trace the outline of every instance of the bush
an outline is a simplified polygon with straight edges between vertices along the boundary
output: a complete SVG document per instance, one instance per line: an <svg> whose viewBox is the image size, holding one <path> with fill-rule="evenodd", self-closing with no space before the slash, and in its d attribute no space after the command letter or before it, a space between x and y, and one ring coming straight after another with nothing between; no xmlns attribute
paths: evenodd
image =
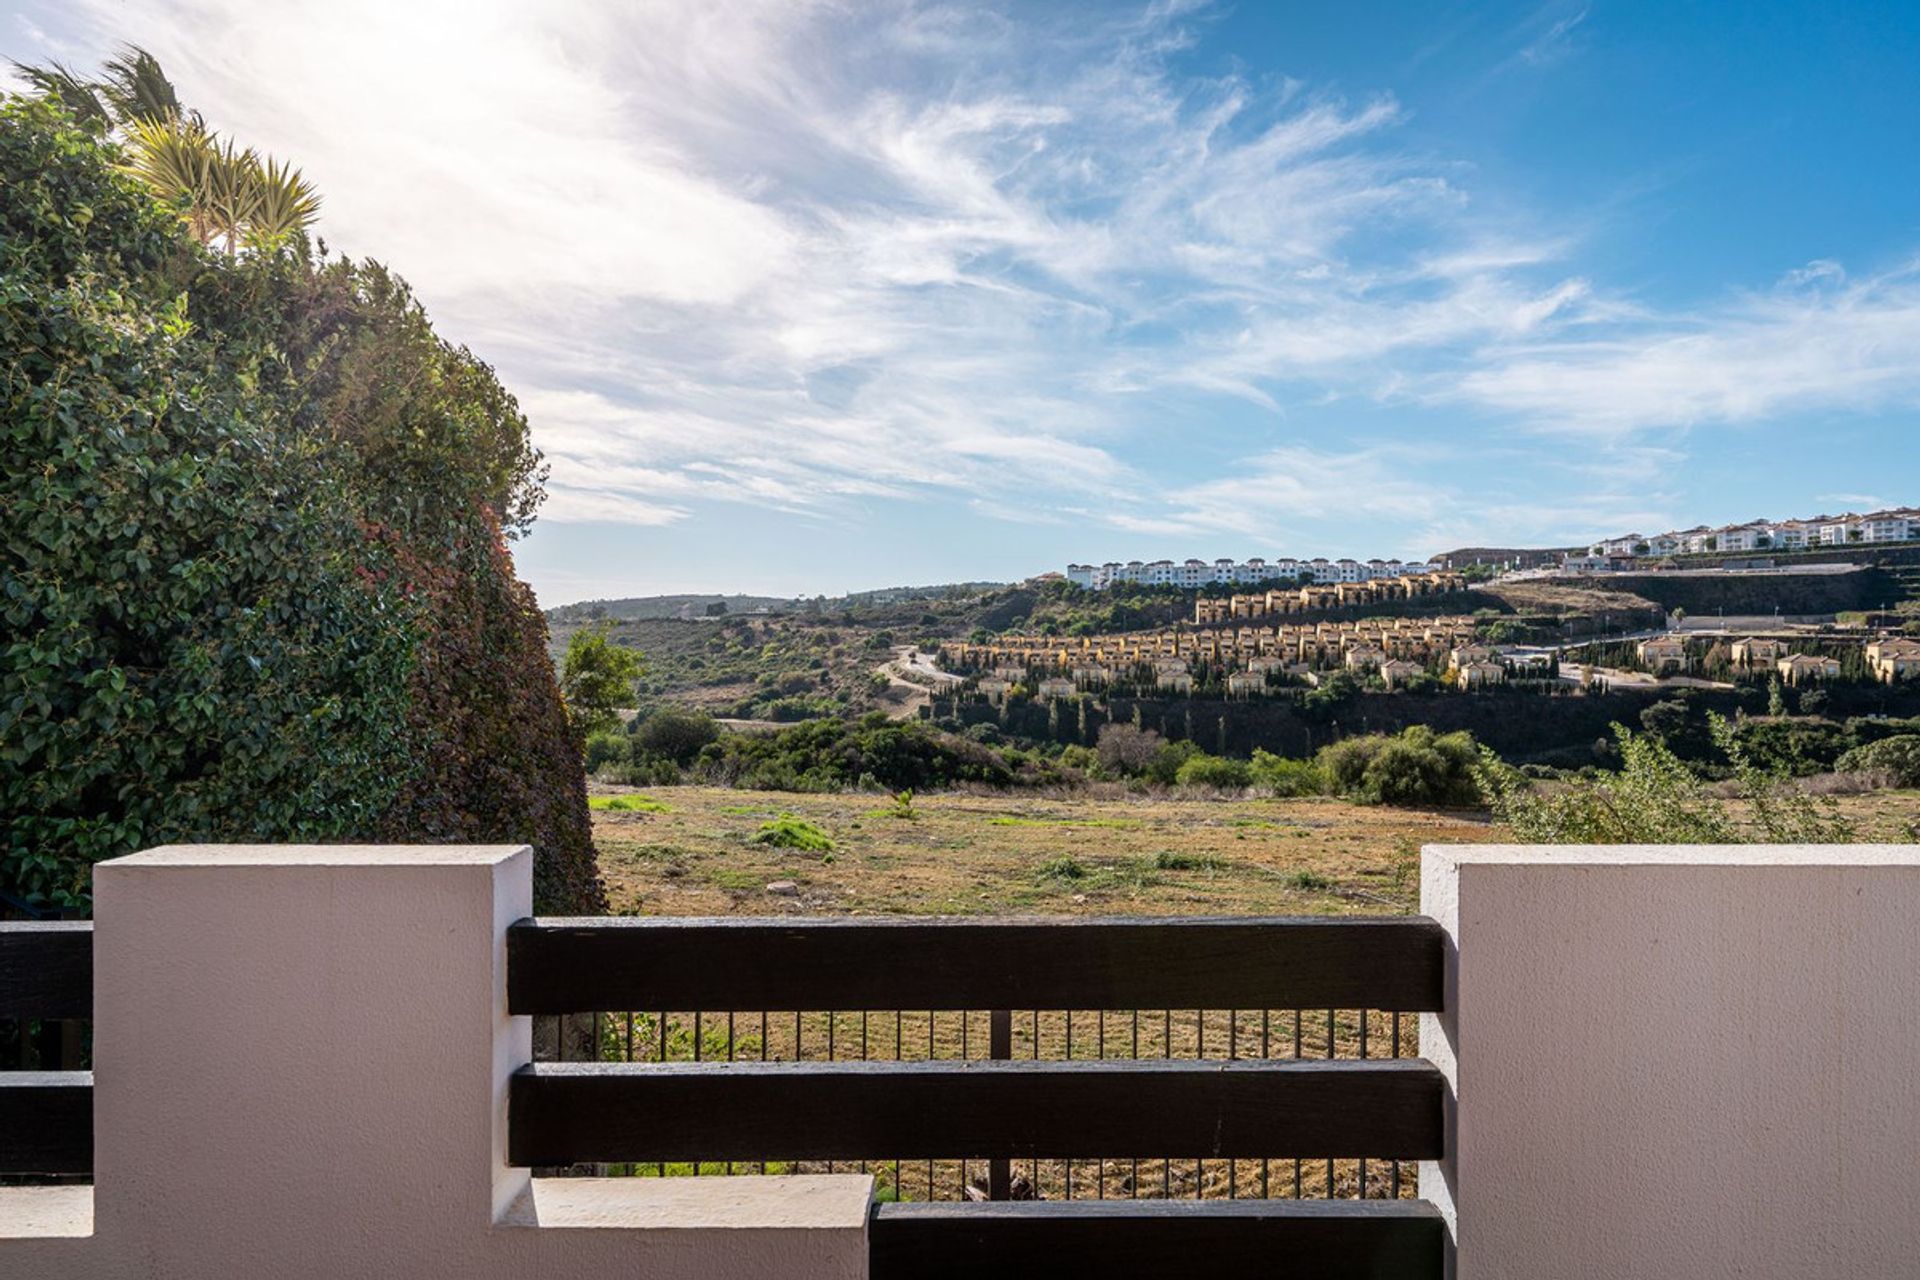
<svg viewBox="0 0 1920 1280"><path fill-rule="evenodd" d="M1732 727L1718 715L1708 718L1714 741L1729 762L1736 798L1745 802L1745 814L1737 813L1726 799L1715 794L1657 737L1635 734L1620 725L1613 726L1621 762L1620 772L1581 779L1550 790L1537 789L1518 772L1485 750L1477 775L1496 816L1520 842L1541 844L1844 843L1853 840L1856 829L1831 806L1798 787L1784 770L1762 768L1749 756Z"/></svg>
<svg viewBox="0 0 1920 1280"><path fill-rule="evenodd" d="M891 722L876 714L854 723L823 718L769 733L727 733L701 751L692 768L698 776L715 783L753 788L810 791L842 790L862 786L887 790L924 792L964 784L1006 787L1020 779L1004 757L987 745L916 722ZM1058 780L1042 776L1032 781Z"/></svg>
<svg viewBox="0 0 1920 1280"><path fill-rule="evenodd" d="M1849 751L1837 761L1837 771L1845 773L1885 773L1891 786L1903 788L1920 787L1920 735L1909 734L1889 737Z"/></svg>
<svg viewBox="0 0 1920 1280"><path fill-rule="evenodd" d="M634 725L632 737L635 746L647 754L670 760L680 765L688 765L708 746L718 740L721 729L712 717L704 712L662 707Z"/></svg>
<svg viewBox="0 0 1920 1280"><path fill-rule="evenodd" d="M1347 739L1324 748L1317 758L1317 766L1333 791L1362 802L1406 806L1465 806L1480 802L1480 791L1475 774L1481 758L1471 736L1463 731L1438 736L1427 726L1415 725L1396 736L1374 735Z"/></svg>
<svg viewBox="0 0 1920 1280"><path fill-rule="evenodd" d="M1311 760L1281 757L1261 749L1255 749L1250 767L1252 785L1265 789L1279 799L1325 794L1329 788L1327 774L1319 764Z"/></svg>
<svg viewBox="0 0 1920 1280"><path fill-rule="evenodd" d="M0 502L8 534L0 558L7 640L0 659L0 887L29 899L86 908L93 861L164 841L527 841L536 847L536 900L544 910L599 910L605 903L592 859L580 739L565 719L538 609L514 574L505 539L526 528L540 499L540 469L522 414L485 365L439 339L401 282L375 263L324 262L305 249L227 257L205 251L121 172L119 150L46 103L12 99L0 107L0 387Z"/></svg>
<svg viewBox="0 0 1920 1280"><path fill-rule="evenodd" d="M1097 752L1101 766L1109 773L1121 776L1131 776L1141 773L1154 761L1163 741L1158 733L1125 723L1109 723L1101 728L1097 742Z"/></svg>
<svg viewBox="0 0 1920 1280"><path fill-rule="evenodd" d="M1171 786L1177 783L1180 770L1189 762L1204 754L1196 744L1185 740L1162 742L1144 771L1145 777L1164 786Z"/></svg>
<svg viewBox="0 0 1920 1280"><path fill-rule="evenodd" d="M632 740L625 734L603 732L591 735L586 739L584 760L587 773L593 774L608 766L625 766L632 761Z"/></svg>
<svg viewBox="0 0 1920 1280"><path fill-rule="evenodd" d="M1243 789L1252 784L1252 769L1248 762L1199 753L1193 756L1180 765L1176 774L1177 784L1184 786L1206 786L1224 789Z"/></svg>
<svg viewBox="0 0 1920 1280"><path fill-rule="evenodd" d="M817 825L788 813L783 813L763 824L751 838L751 843L810 852L832 852L835 844L825 831Z"/></svg>

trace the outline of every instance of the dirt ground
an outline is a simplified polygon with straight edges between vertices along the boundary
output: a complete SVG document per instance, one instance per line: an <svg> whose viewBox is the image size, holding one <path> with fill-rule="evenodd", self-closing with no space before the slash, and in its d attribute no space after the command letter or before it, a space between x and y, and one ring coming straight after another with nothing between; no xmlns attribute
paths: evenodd
<svg viewBox="0 0 1920 1280"><path fill-rule="evenodd" d="M1422 843L1484 841L1489 830L1482 814L1367 808L1338 801L1139 797L1094 798L948 794L915 797L908 816L882 795L769 793L702 787L663 787L632 794L633 810L596 809L595 832L615 911L673 915L778 914L1326 914L1403 912L1417 905L1417 852ZM788 813L820 827L835 844L830 853L773 847L752 840L763 823Z"/></svg>
<svg viewBox="0 0 1920 1280"><path fill-rule="evenodd" d="M614 911L668 915L787 914L1163 914L1390 914L1418 909L1418 849L1424 844L1482 842L1500 838L1483 813L1369 807L1331 799L937 794L915 797L906 812L881 795L775 793L688 786L595 796L594 804L632 803L633 809L595 808L595 833ZM1920 819L1920 791L1840 797L1865 840L1910 841ZM805 851L754 842L762 825L786 813L816 825L834 844L830 851Z"/></svg>

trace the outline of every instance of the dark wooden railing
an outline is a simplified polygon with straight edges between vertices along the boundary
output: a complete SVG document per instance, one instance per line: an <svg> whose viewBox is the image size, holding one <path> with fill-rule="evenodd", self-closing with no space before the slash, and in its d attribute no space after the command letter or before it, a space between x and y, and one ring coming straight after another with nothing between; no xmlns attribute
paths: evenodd
<svg viewBox="0 0 1920 1280"><path fill-rule="evenodd" d="M596 1023L588 1062L539 1062L517 1073L510 1096L510 1159L525 1166L648 1161L750 1168L777 1155L785 1169L855 1166L886 1152L900 1193L899 1161L932 1161L977 1159L995 1168L995 1199L986 1203L878 1204L871 1224L875 1278L1045 1273L1041 1259L1072 1259L1073 1274L1158 1275L1225 1266L1317 1276L1439 1276L1443 1230L1431 1207L1399 1197L1398 1161L1442 1156L1444 1080L1419 1059L1366 1060L1367 1010L1387 1010L1397 1051L1401 1014L1441 1008L1444 935L1429 919L1312 919L1047 921L543 919L518 922L508 933L509 1007L516 1015L574 1015L623 1010L758 1010L757 1052L766 1055L769 1010L794 1016L789 1061L666 1061L667 1013L646 1014L661 1060L633 1053L634 1014ZM1008 1163L1071 1152L1176 1155L1194 1163L1256 1160L1264 1198L1267 1156L1298 1159L1327 1160L1326 1194L1333 1195L1333 1157L1359 1161L1359 1197L1369 1196L1365 1158L1394 1160L1391 1200L1143 1199L1073 1201L1073 1161L1066 1161L1065 1200L1000 1200ZM845 1014L825 1014L825 1061L804 1060L799 1011L889 1010L896 1060L902 1010L958 1010L959 1044L935 1051L935 1014L925 1014L926 1058L915 1061L840 1061L831 1037L840 1025L845 1055L856 1051ZM1140 1010L1260 1010L1261 1057L1231 1059L1241 1018L1231 1013L1225 1035L1196 1018L1191 1060L1140 1055ZM1033 1060L1008 1060L1009 1010L1066 1010L1066 1061L1039 1061L1039 1014L1034 1014ZM1301 1057L1302 1011L1324 1011L1327 1060ZM1292 1059L1266 1057L1270 1010L1291 1010ZM1101 1027L1100 1058L1073 1060L1073 1010ZM1106 1057L1104 1009L1130 1021L1132 1057ZM1362 1011L1340 1029L1357 1028L1359 1058L1334 1058L1335 1009ZM970 1009L992 1019L991 1056L966 1040ZM725 1059L734 1058L735 1013L708 1013L707 1030L724 1018ZM626 1061L601 1062L605 1031L617 1045L625 1017ZM682 1027L695 1058L706 1041L697 1012ZM868 1054L867 1015L859 1013L857 1053Z"/></svg>
<svg viewBox="0 0 1920 1280"><path fill-rule="evenodd" d="M33 1065L79 1058L79 1025L92 1014L92 925L88 922L46 921L0 922L0 1022L9 1024L23 1060L31 1053ZM93 1171L92 1075L85 1070L0 1070L0 1175L87 1175ZM57 1024L52 1035L34 1035L38 1024Z"/></svg>
<svg viewBox="0 0 1920 1280"><path fill-rule="evenodd" d="M1396 1051L1402 1014L1441 1008L1444 935L1427 919L1008 921L619 920L522 920L508 931L509 1011L522 1015L576 1015L623 1009L978 1010L992 1023L990 1059L966 1056L953 1060L934 1057L929 1014L927 1061L856 1061L829 1061L541 1062L519 1071L510 1088L509 1157L522 1166L644 1161L862 1160L880 1151L910 1160L959 1157L992 1163L998 1195L1011 1161L1070 1151L1166 1153L1227 1161L1257 1157L1277 1156L1299 1158L1326 1159L1329 1195L1335 1158L1431 1159L1444 1155L1443 1082L1432 1065L1413 1058L1366 1059L1367 1010L1389 1010ZM1439 1277L1445 1232L1430 1206L1400 1197L1397 1162L1389 1200L1139 1199L877 1204L870 1227L875 1280L1045 1273L1060 1258L1074 1274L1163 1276L1224 1267L1330 1277ZM1067 1013L1067 1061L1008 1060L1010 1010L1146 1010L1326 1011L1327 1060L1300 1057L1303 1017L1292 1019L1294 1057L1227 1060L1140 1057L1138 1013L1129 1058L1073 1060L1072 1013ZM90 1072L0 1071L0 1174L89 1174L93 1164ZM0 1020L81 1019L91 1016L91 925L0 923ZM1359 1010L1359 1059L1334 1057L1335 1009Z"/></svg>

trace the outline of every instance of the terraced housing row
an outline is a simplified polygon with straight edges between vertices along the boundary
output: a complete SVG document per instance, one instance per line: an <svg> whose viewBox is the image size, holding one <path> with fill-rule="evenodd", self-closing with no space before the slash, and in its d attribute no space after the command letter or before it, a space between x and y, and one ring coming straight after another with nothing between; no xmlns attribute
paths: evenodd
<svg viewBox="0 0 1920 1280"><path fill-rule="evenodd" d="M1469 585L1463 575L1449 571L1423 571L1402 576L1357 582L1315 585L1222 597L1197 597L1194 621L1202 625L1225 623L1238 619L1311 612L1333 608L1413 599L1462 591Z"/></svg>
<svg viewBox="0 0 1920 1280"><path fill-rule="evenodd" d="M1459 688L1479 688L1506 682L1511 672L1540 664L1540 657L1510 653L1476 642L1477 620L1464 615L1430 618L1368 618L1300 625L1244 626L1198 631L1177 628L1089 637L1004 636L987 643L952 643L942 647L941 660L947 669L976 674L978 691L997 701L1018 685L1028 685L1040 697L1063 697L1149 674L1154 688L1165 693L1191 693L1194 667L1202 664L1225 671L1227 692L1245 696L1266 690L1277 676L1317 682L1323 673L1343 670L1362 678L1376 676L1391 690L1437 670Z"/></svg>

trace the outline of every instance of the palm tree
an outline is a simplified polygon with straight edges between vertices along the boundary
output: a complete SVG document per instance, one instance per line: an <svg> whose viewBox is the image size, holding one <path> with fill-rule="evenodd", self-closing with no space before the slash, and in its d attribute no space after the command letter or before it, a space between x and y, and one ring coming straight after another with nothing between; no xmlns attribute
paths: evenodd
<svg viewBox="0 0 1920 1280"><path fill-rule="evenodd" d="M184 111L175 90L156 58L138 45L122 45L120 54L105 63L103 80L96 85L117 122L124 127L134 121L156 122L164 119L184 117L200 124L198 113Z"/></svg>
<svg viewBox="0 0 1920 1280"><path fill-rule="evenodd" d="M104 68L104 79L88 82L57 62L43 67L19 67L19 71L45 98L54 98L80 121L116 130L127 151L127 171L178 216L192 238L205 246L222 243L230 256L244 246L254 253L273 253L291 244L318 218L322 199L297 169L210 132L198 112L180 108L180 97L153 55L131 43Z"/></svg>
<svg viewBox="0 0 1920 1280"><path fill-rule="evenodd" d="M129 44L104 67L104 79L88 82L57 63L42 67L15 66L42 95L58 99L77 119L116 129L128 154L125 170L141 182L158 201L178 214L189 233L204 246L220 242L231 256L243 246L254 252L275 252L291 244L315 221L321 199L297 169L211 133L197 112L182 109L176 91L153 55Z"/></svg>
<svg viewBox="0 0 1920 1280"><path fill-rule="evenodd" d="M112 127L113 118L95 86L56 62L42 67L13 62L15 69L41 96L61 102L80 124Z"/></svg>
<svg viewBox="0 0 1920 1280"><path fill-rule="evenodd" d="M321 201L319 195L298 170L268 156L255 165L256 200L243 238L249 247L258 252L274 252L290 243L316 220Z"/></svg>

